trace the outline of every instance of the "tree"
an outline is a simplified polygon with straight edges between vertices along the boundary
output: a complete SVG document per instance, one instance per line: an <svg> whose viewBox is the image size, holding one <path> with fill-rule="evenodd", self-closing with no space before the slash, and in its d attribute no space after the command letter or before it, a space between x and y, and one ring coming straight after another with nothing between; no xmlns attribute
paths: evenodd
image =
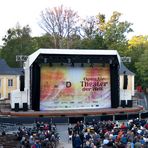
<svg viewBox="0 0 148 148"><path fill-rule="evenodd" d="M41 12L41 19L40 26L45 32L51 36L53 36L54 40L54 44L55 48L64 48L65 40L66 42L66 48L70 48L70 37L75 34L76 34L77 30L77 23L79 18L77 14L77 13L70 9L67 9L62 6L58 7L54 7L53 9L46 9L46 10Z"/></svg>
<svg viewBox="0 0 148 148"><path fill-rule="evenodd" d="M98 35L98 30L97 26L98 27L96 22L96 18L93 16L89 16L91 17L87 17L87 18L82 20L81 27L79 31L79 32L81 36L81 47L79 48L86 49L94 49L107 48L104 45L104 41L102 36L99 33Z"/></svg>
<svg viewBox="0 0 148 148"><path fill-rule="evenodd" d="M98 35L94 35L96 36L92 38L93 39L87 38L81 39L81 47L79 48L84 49L106 49L107 48L105 44L104 45L104 41L102 37Z"/></svg>
<svg viewBox="0 0 148 148"><path fill-rule="evenodd" d="M128 55L131 57L132 61L132 62L128 64L128 66L132 71L136 73L136 85L144 85L142 86L146 87L147 81L147 59L148 53L147 55L148 51L147 53L148 47L148 36L144 36L140 35L141 36L133 36L128 42Z"/></svg>
<svg viewBox="0 0 148 148"><path fill-rule="evenodd" d="M142 36L133 36L128 42L128 52L127 50L128 55L132 57L132 60L133 64L138 61L139 61L140 56L143 54L145 49L148 48L148 37L146 36L144 36L140 35Z"/></svg>
<svg viewBox="0 0 148 148"><path fill-rule="evenodd" d="M96 35L97 27L96 22L96 18L93 16L89 17L87 17L87 18L82 20L81 27L79 32L82 37L82 38L93 39Z"/></svg>
<svg viewBox="0 0 148 148"><path fill-rule="evenodd" d="M16 55L28 55L34 52L37 48L36 44L30 35L31 31L30 27L27 25L21 28L21 27L18 23L15 28L8 29L7 33L3 39L4 43L1 52L1 57L5 59L9 65L10 66L19 66L19 63L16 63Z"/></svg>
<svg viewBox="0 0 148 148"><path fill-rule="evenodd" d="M139 79L141 83L141 84L144 88L148 88L148 50L147 48L141 56L140 55L139 61L135 63L136 69L137 67L137 71L139 74L140 78Z"/></svg>
<svg viewBox="0 0 148 148"><path fill-rule="evenodd" d="M38 49L41 48L54 48L54 45L52 41L53 41L53 36L51 36L47 34L46 34L44 35L43 35L39 37L34 37L31 39L35 41L33 42L35 42Z"/></svg>
<svg viewBox="0 0 148 148"><path fill-rule="evenodd" d="M118 50L121 55L124 55L126 51L128 43L127 45L127 42L126 35L130 32L132 31L131 26L132 24L126 21L121 22L119 19L120 19L121 13L117 12L113 12L113 13L109 20L107 22L105 15L101 14L97 15L97 19L98 29L99 30L98 34L103 36L104 42L108 48L113 49L114 49Z"/></svg>

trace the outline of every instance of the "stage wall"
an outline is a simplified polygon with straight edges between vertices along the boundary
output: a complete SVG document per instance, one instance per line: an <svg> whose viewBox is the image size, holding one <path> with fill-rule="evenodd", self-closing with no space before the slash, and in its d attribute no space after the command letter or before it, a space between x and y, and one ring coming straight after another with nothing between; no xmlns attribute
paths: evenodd
<svg viewBox="0 0 148 148"><path fill-rule="evenodd" d="M43 64L41 64L40 75L40 81L41 79L40 86L40 110L61 109L77 109L82 108L80 109L95 108L111 108L111 100L110 79L110 68L109 64L104 67L98 64L92 67L88 66L81 67L80 65L76 66L76 64L74 67L66 65L62 66L55 65L51 66Z"/></svg>

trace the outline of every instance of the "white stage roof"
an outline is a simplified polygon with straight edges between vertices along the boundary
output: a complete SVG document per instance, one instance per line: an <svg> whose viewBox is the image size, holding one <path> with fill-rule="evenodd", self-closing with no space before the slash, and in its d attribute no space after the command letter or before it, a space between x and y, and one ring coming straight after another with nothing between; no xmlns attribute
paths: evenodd
<svg viewBox="0 0 148 148"><path fill-rule="evenodd" d="M96 50L92 49L42 49L42 48L38 50L29 56L28 57L27 61L26 62L28 63L29 67L30 67L37 57L41 54L53 54L57 55L56 54L60 55L60 54L64 55L62 54L69 55L116 55L118 59L119 63L121 63L120 57L117 51L115 50L110 50L94 49Z"/></svg>

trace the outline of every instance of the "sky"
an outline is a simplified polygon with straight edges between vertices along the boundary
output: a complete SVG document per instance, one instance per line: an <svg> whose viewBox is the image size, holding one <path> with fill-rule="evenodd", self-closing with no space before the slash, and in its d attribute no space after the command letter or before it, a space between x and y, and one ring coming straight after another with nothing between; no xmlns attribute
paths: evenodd
<svg viewBox="0 0 148 148"><path fill-rule="evenodd" d="M45 32L40 28L39 23L41 19L40 15L42 10L43 11L47 8L53 8L53 7L62 5L67 8L70 8L78 13L79 16L84 18L87 16L95 16L99 13L104 14L108 18L112 15L113 11L117 11L121 13L122 13L122 15L121 20L125 21L125 20L131 23L133 23L132 28L135 31L132 33L130 33L129 38L130 38L135 35L148 35L148 17L147 19L148 11L148 0L0 0L0 45L3 45L2 38L5 36L8 29L16 27L16 24L19 23L22 27L28 25L29 25L32 30L32 36L40 36L44 34Z"/></svg>

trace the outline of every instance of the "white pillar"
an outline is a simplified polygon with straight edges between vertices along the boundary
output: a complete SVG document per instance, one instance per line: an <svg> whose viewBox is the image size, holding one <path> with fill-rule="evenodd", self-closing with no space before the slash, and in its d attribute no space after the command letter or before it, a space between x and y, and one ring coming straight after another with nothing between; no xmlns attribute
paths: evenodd
<svg viewBox="0 0 148 148"><path fill-rule="evenodd" d="M25 63L24 69L25 75L25 89L27 98L27 102L29 109L30 107L30 72L29 61L28 59Z"/></svg>
<svg viewBox="0 0 148 148"><path fill-rule="evenodd" d="M134 93L135 89L133 88L135 87L134 83L135 85L134 78L135 76L133 74L132 79L132 96L134 96L135 91Z"/></svg>
<svg viewBox="0 0 148 148"><path fill-rule="evenodd" d="M4 77L3 84L3 95L4 93L3 98L6 98L6 94L7 96L6 92L7 82L7 77Z"/></svg>

